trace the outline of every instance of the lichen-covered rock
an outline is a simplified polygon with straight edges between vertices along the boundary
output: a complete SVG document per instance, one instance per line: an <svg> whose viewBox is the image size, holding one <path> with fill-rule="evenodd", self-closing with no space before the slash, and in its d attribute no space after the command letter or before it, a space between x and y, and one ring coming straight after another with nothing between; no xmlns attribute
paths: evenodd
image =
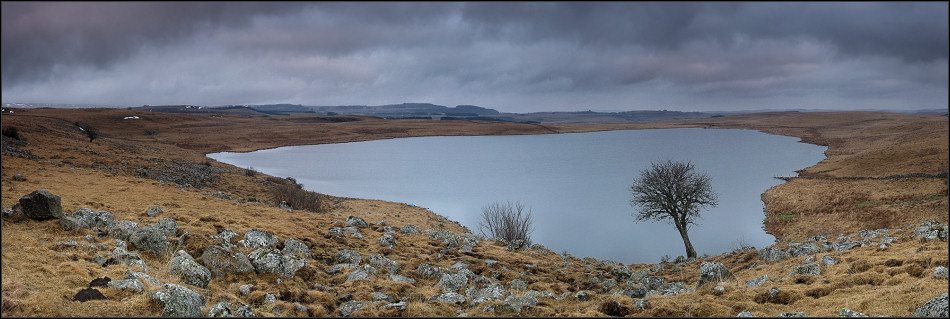
<svg viewBox="0 0 950 319"><path fill-rule="evenodd" d="M443 274L438 282L434 287L442 287L443 293L448 292L456 292L467 287L468 283L468 279L465 275L459 274Z"/></svg>
<svg viewBox="0 0 950 319"><path fill-rule="evenodd" d="M700 267L700 278L699 276L697 287L701 287L709 283L717 283L730 280L734 277L731 271L720 262L703 262Z"/></svg>
<svg viewBox="0 0 950 319"><path fill-rule="evenodd" d="M515 290L524 290L528 288L528 284L524 281L519 279L513 279L509 284L510 289Z"/></svg>
<svg viewBox="0 0 950 319"><path fill-rule="evenodd" d="M610 269L610 274L615 277L616 277L617 280L625 280L631 277L632 276L632 272L630 268L626 266L618 266Z"/></svg>
<svg viewBox="0 0 950 319"><path fill-rule="evenodd" d="M940 239L938 240L947 241L948 237L948 226L935 221L931 221L923 223L914 230L915 234L915 238L923 238L929 240Z"/></svg>
<svg viewBox="0 0 950 319"><path fill-rule="evenodd" d="M216 304L208 311L207 317L234 317L234 314L231 309L233 304L228 302L221 301Z"/></svg>
<svg viewBox="0 0 950 319"><path fill-rule="evenodd" d="M371 275L376 270L366 265L365 267L350 272L347 277L346 282L356 281L363 280L371 280Z"/></svg>
<svg viewBox="0 0 950 319"><path fill-rule="evenodd" d="M344 303L340 306L339 310L342 317L348 317L350 316L364 307L366 303L351 300Z"/></svg>
<svg viewBox="0 0 950 319"><path fill-rule="evenodd" d="M167 217L163 218L151 226L157 229L162 230L168 237L172 237L176 236L178 228L177 224L174 219Z"/></svg>
<svg viewBox="0 0 950 319"><path fill-rule="evenodd" d="M471 287L465 290L465 295L474 300L483 298L489 300L496 300L501 299L506 297L511 294L500 284L494 283L490 284L483 288Z"/></svg>
<svg viewBox="0 0 950 319"><path fill-rule="evenodd" d="M578 300L581 301L586 301L590 299L590 295L585 291L581 290L576 292L573 297Z"/></svg>
<svg viewBox="0 0 950 319"><path fill-rule="evenodd" d="M124 240L128 240L131 235L138 227L138 223L133 221L125 220L120 220L115 222L106 230L111 237L118 239Z"/></svg>
<svg viewBox="0 0 950 319"><path fill-rule="evenodd" d="M834 265L838 263L838 262L839 261L831 256L826 256L828 255L824 256L819 260L821 264L825 265L826 266Z"/></svg>
<svg viewBox="0 0 950 319"><path fill-rule="evenodd" d="M19 204L24 214L28 217L35 220L57 219L63 217L61 202L61 198L44 189L39 189L24 196L19 199Z"/></svg>
<svg viewBox="0 0 950 319"><path fill-rule="evenodd" d="M182 280L185 283L203 288L207 287L211 278L211 271L197 262L193 257L183 250L179 250L169 263L169 273L173 275L178 275Z"/></svg>
<svg viewBox="0 0 950 319"><path fill-rule="evenodd" d="M787 251L792 257L797 257L816 254L821 252L821 248L817 245L813 243L805 243L793 242L789 243Z"/></svg>
<svg viewBox="0 0 950 319"><path fill-rule="evenodd" d="M640 270L635 272L631 274L629 280L635 282L639 282L651 274L650 269L642 269Z"/></svg>
<svg viewBox="0 0 950 319"><path fill-rule="evenodd" d="M791 255L787 252L783 250L777 248L771 247L767 247L758 251L758 254L767 262L773 262L784 259L789 258Z"/></svg>
<svg viewBox="0 0 950 319"><path fill-rule="evenodd" d="M839 312L838 317L868 317L868 316L862 313L851 310L846 308L842 308Z"/></svg>
<svg viewBox="0 0 950 319"><path fill-rule="evenodd" d="M293 279L297 271L307 265L306 260L295 255L285 255L275 248L260 248L248 254L248 256L257 273L275 273L287 279Z"/></svg>
<svg viewBox="0 0 950 319"><path fill-rule="evenodd" d="M157 256L161 256L169 245L168 239L163 230L151 226L147 226L136 229L129 237L129 242L137 249L155 254Z"/></svg>
<svg viewBox="0 0 950 319"><path fill-rule="evenodd" d="M391 280L395 282L400 282L415 283L415 280L411 278L399 275L394 274L390 274L390 280Z"/></svg>
<svg viewBox="0 0 950 319"><path fill-rule="evenodd" d="M385 269L391 273L395 273L399 267L398 263L382 255L376 254L372 254L367 258L370 265L377 268L381 269Z"/></svg>
<svg viewBox="0 0 950 319"><path fill-rule="evenodd" d="M295 255L306 258L311 258L312 256L309 249L306 244L294 238L289 238L284 241L284 246L282 252L285 255Z"/></svg>
<svg viewBox="0 0 950 319"><path fill-rule="evenodd" d="M395 237L390 234L382 234L384 235L380 236L377 242L380 245L388 248L392 248L396 245L396 241Z"/></svg>
<svg viewBox="0 0 950 319"><path fill-rule="evenodd" d="M399 231L400 233L408 235L412 235L417 234L421 232L420 228L414 225L410 224L405 224Z"/></svg>
<svg viewBox="0 0 950 319"><path fill-rule="evenodd" d="M149 208L146 212L146 215L150 217L153 216L163 213L162 209L159 207L151 207L153 208Z"/></svg>
<svg viewBox="0 0 950 319"><path fill-rule="evenodd" d="M931 317L948 318L948 293L944 292L943 294L936 297L927 302L913 312L913 317Z"/></svg>
<svg viewBox="0 0 950 319"><path fill-rule="evenodd" d="M112 227L115 222L115 218L111 213L104 211L95 211L88 208L81 208L71 214L63 214L61 217L60 224L63 229L68 231L73 230L77 230L82 228L86 228L98 231L107 232L111 226Z"/></svg>
<svg viewBox="0 0 950 319"><path fill-rule="evenodd" d="M243 242L243 246L247 248L272 248L276 247L278 243L278 239L269 232L256 229L250 229L245 232Z"/></svg>
<svg viewBox="0 0 950 319"><path fill-rule="evenodd" d="M359 228L365 228L369 227L368 223L362 218L350 215L347 219L344 224L346 226L351 226Z"/></svg>
<svg viewBox="0 0 950 319"><path fill-rule="evenodd" d="M748 280L745 284L745 286L750 287L756 287L760 286L769 280L769 279L768 275L763 275L763 276L756 278Z"/></svg>
<svg viewBox="0 0 950 319"><path fill-rule="evenodd" d="M632 305L635 308L642 311L643 310L650 309L651 305L648 299L642 298L637 299L633 300Z"/></svg>
<svg viewBox="0 0 950 319"><path fill-rule="evenodd" d="M934 270L933 274L935 277L947 279L948 277L948 268L941 266L936 266Z"/></svg>
<svg viewBox="0 0 950 319"><path fill-rule="evenodd" d="M449 292L445 293L441 293L433 296L428 300L435 301L444 303L463 304L467 300L465 296L454 292Z"/></svg>
<svg viewBox="0 0 950 319"><path fill-rule="evenodd" d="M821 274L820 265L816 263L813 263L794 267L792 271L790 272L788 276L799 275L807 275L816 276Z"/></svg>
<svg viewBox="0 0 950 319"><path fill-rule="evenodd" d="M839 236L835 241L833 246L835 251L846 251L861 246L861 241L852 241L850 237L844 236Z"/></svg>
<svg viewBox="0 0 950 319"><path fill-rule="evenodd" d="M440 278L445 273L445 269L441 267L434 267L426 263L423 263L418 266L416 270L417 273L426 278Z"/></svg>
<svg viewBox="0 0 950 319"><path fill-rule="evenodd" d="M802 311L800 312L783 312L777 315L777 317L807 317L807 313Z"/></svg>
<svg viewBox="0 0 950 319"><path fill-rule="evenodd" d="M529 297L508 296L503 303L503 307L513 310L519 315L524 307L536 307L538 302L537 298Z"/></svg>
<svg viewBox="0 0 950 319"><path fill-rule="evenodd" d="M510 251L521 250L527 249L529 247L529 243L527 241L519 239L515 239L513 240L512 240L507 244L505 249Z"/></svg>
<svg viewBox="0 0 950 319"><path fill-rule="evenodd" d="M152 299L158 302L163 308L160 315L163 317L204 317L201 308L206 302L205 298L198 293L190 289L180 285L174 284L164 284L162 290L153 292L151 295Z"/></svg>
<svg viewBox="0 0 950 319"><path fill-rule="evenodd" d="M336 256L334 257L334 261L338 263L343 263L354 264L359 265L362 261L362 256L358 253L356 251L343 249L337 252Z"/></svg>
<svg viewBox="0 0 950 319"><path fill-rule="evenodd" d="M108 286L115 289L126 290L137 292L141 292L144 288L144 284L140 281L136 279L123 279L119 280L113 280L108 283Z"/></svg>
<svg viewBox="0 0 950 319"><path fill-rule="evenodd" d="M201 256L202 264L208 268L214 277L221 277L228 273L247 273L255 270L249 259L244 254L239 251L230 249L231 248L218 245L207 246Z"/></svg>
<svg viewBox="0 0 950 319"><path fill-rule="evenodd" d="M748 311L743 311L736 315L736 317L756 317L754 314Z"/></svg>

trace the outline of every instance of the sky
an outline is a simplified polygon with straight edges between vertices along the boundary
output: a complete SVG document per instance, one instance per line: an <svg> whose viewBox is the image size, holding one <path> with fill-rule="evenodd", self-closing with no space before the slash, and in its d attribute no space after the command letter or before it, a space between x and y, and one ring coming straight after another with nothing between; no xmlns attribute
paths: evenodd
<svg viewBox="0 0 950 319"><path fill-rule="evenodd" d="M125 106L182 104L211 106L237 104L376 105L416 102L449 105L471 104L507 112L660 110L701 111L731 111L781 109L872 109L905 110L948 108L948 2L744 3L632 2L394 3L306 2L274 3L236 2L136 2L102 3L46 2L2 2L2 103L104 104Z"/></svg>

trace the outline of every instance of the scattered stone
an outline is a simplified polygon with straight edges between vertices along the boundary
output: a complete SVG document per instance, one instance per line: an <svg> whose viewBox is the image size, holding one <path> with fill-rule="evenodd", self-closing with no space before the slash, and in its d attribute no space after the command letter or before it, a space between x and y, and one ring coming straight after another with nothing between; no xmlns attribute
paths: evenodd
<svg viewBox="0 0 950 319"><path fill-rule="evenodd" d="M231 310L232 303L222 301L214 305L208 312L207 317L235 317Z"/></svg>
<svg viewBox="0 0 950 319"><path fill-rule="evenodd" d="M196 286L203 288L207 288L211 278L211 271L195 261L193 257L183 250L179 250L176 256L172 258L169 264L169 273L173 275L178 275L184 283Z"/></svg>
<svg viewBox="0 0 950 319"><path fill-rule="evenodd" d="M698 281L697 288L701 287L708 283L717 283L726 281L734 278L732 272L720 262L703 262L700 267L700 277Z"/></svg>
<svg viewBox="0 0 950 319"><path fill-rule="evenodd" d="M396 303L392 303L382 306L382 310L386 310L394 308L401 311L406 309L408 306L408 302L402 301Z"/></svg>
<svg viewBox="0 0 950 319"><path fill-rule="evenodd" d="M839 312L838 317L868 317L868 316L862 313L851 310L846 308L842 308Z"/></svg>
<svg viewBox="0 0 950 319"><path fill-rule="evenodd" d="M394 302L395 300L393 297L381 292L372 292L371 294L371 298L375 301L381 301Z"/></svg>
<svg viewBox="0 0 950 319"><path fill-rule="evenodd" d="M273 248L260 248L248 254L248 258L253 265L257 273L276 273L287 279L293 279L297 271L306 266L307 261L295 255L282 255L279 250Z"/></svg>
<svg viewBox="0 0 950 319"><path fill-rule="evenodd" d="M396 245L396 238L391 235L387 233L380 236L377 242L380 245L385 247L392 248Z"/></svg>
<svg viewBox="0 0 950 319"><path fill-rule="evenodd" d="M449 292L445 293L441 293L433 296L428 301L436 301L444 303L463 304L467 300L465 296L454 292Z"/></svg>
<svg viewBox="0 0 950 319"><path fill-rule="evenodd" d="M57 219L63 217L61 202L61 198L44 189L39 189L24 196L19 199L19 204L24 214L28 217L35 220Z"/></svg>
<svg viewBox="0 0 950 319"><path fill-rule="evenodd" d="M484 299L486 300L495 300L507 297L510 293L506 290L504 288L501 284L494 283L490 284L483 288L470 287L465 291L465 295L470 298L474 300Z"/></svg>
<svg viewBox="0 0 950 319"><path fill-rule="evenodd" d="M365 220L359 217L356 217L351 215L347 217L347 219L344 224L346 226L351 226L359 228L365 228L369 227L369 226Z"/></svg>
<svg viewBox="0 0 950 319"><path fill-rule="evenodd" d="M807 317L807 313L805 312L783 312L776 316L778 317Z"/></svg>
<svg viewBox="0 0 950 319"><path fill-rule="evenodd" d="M151 226L162 231L169 237L175 237L177 233L178 229L177 223L171 218L167 217L163 218Z"/></svg>
<svg viewBox="0 0 950 319"><path fill-rule="evenodd" d="M249 305L243 305L236 310L235 309L235 313L237 316L244 317L257 317Z"/></svg>
<svg viewBox="0 0 950 319"><path fill-rule="evenodd" d="M836 239L833 246L835 251L844 251L861 246L861 242L856 242L851 240L850 237L842 236Z"/></svg>
<svg viewBox="0 0 950 319"><path fill-rule="evenodd" d="M75 295L72 300L77 301L84 302L90 300L108 300L99 290L89 287L91 288L85 288L81 290Z"/></svg>
<svg viewBox="0 0 950 319"><path fill-rule="evenodd" d="M415 280L411 278L399 275L394 274L390 274L390 280L391 280L395 282L400 282L415 283Z"/></svg>
<svg viewBox="0 0 950 319"><path fill-rule="evenodd" d="M523 308L528 307L536 307L538 302L537 298L529 297L508 296L503 303L503 307L514 310L519 316Z"/></svg>
<svg viewBox="0 0 950 319"><path fill-rule="evenodd" d="M775 301L775 297L782 291L780 288L773 287L768 290L768 297L767 301L769 302L773 302Z"/></svg>
<svg viewBox="0 0 950 319"><path fill-rule="evenodd" d="M201 312L201 308L206 302L205 298L196 292L183 286L175 284L164 284L161 291L156 291L151 294L152 299L157 301L163 308L160 315L163 317L204 317L203 313Z"/></svg>
<svg viewBox="0 0 950 319"><path fill-rule="evenodd" d="M507 244L505 249L509 251L522 250L528 248L528 243L524 240L518 239L514 239Z"/></svg>
<svg viewBox="0 0 950 319"><path fill-rule="evenodd" d="M948 318L948 293L944 292L943 294L936 297L927 302L913 312L913 317L935 317Z"/></svg>
<svg viewBox="0 0 950 319"><path fill-rule="evenodd" d="M339 250L334 259L334 261L340 263L346 263L359 265L362 261L362 256L355 251L351 250Z"/></svg>
<svg viewBox="0 0 950 319"><path fill-rule="evenodd" d="M815 256L809 256L804 259L803 259L802 263L804 264L811 263L815 262Z"/></svg>
<svg viewBox="0 0 950 319"><path fill-rule="evenodd" d="M211 272L214 277L222 277L227 273L246 273L254 271L255 269L248 258L244 254L239 251L233 250L227 247L216 245L207 246L201 256L202 262Z"/></svg>
<svg viewBox="0 0 950 319"><path fill-rule="evenodd" d="M339 310L342 317L348 317L363 308L366 304L362 302L356 301L351 300L344 303L340 306Z"/></svg>
<svg viewBox="0 0 950 319"><path fill-rule="evenodd" d="M790 272L788 276L792 276L798 274L803 275L807 275L816 276L821 274L820 265L816 263L813 263L794 267L792 271Z"/></svg>
<svg viewBox="0 0 950 319"><path fill-rule="evenodd" d="M269 232L256 229L249 229L244 233L243 246L246 248L256 248L260 247L271 248L275 248L278 243L278 239Z"/></svg>
<svg viewBox="0 0 950 319"><path fill-rule="evenodd" d="M144 284L140 281L136 279L124 279L120 280L113 280L108 283L109 287L122 290L129 290L135 292L141 292L144 288Z"/></svg>
<svg viewBox="0 0 950 319"><path fill-rule="evenodd" d="M589 300L590 296L589 295L586 291L580 290L582 291L579 291L574 294L574 298L581 301L585 301Z"/></svg>
<svg viewBox="0 0 950 319"><path fill-rule="evenodd" d="M161 256L169 245L168 240L163 230L150 226L135 229L129 237L129 242L136 248L143 251L150 252L157 256Z"/></svg>
<svg viewBox="0 0 950 319"><path fill-rule="evenodd" d="M758 251L759 255L767 262L772 262L788 258L791 256L788 252L777 248L771 247L767 247Z"/></svg>
<svg viewBox="0 0 950 319"><path fill-rule="evenodd" d="M442 293L452 292L456 292L467 287L468 282L468 278L464 275L460 274L443 274L438 282L434 287L442 287Z"/></svg>
<svg viewBox="0 0 950 319"><path fill-rule="evenodd" d="M140 255L134 253L130 253L119 247L116 247L113 252L111 257L103 263L103 266L106 266L114 264L124 264L132 267L139 266L143 271L147 272L148 268L145 263L142 259Z"/></svg>
<svg viewBox="0 0 950 319"><path fill-rule="evenodd" d="M499 263L500 262L496 260L486 259L485 262L487 267L492 268L496 267Z"/></svg>
<svg viewBox="0 0 950 319"><path fill-rule="evenodd" d="M748 311L743 311L736 315L736 317L756 317L754 314Z"/></svg>
<svg viewBox="0 0 950 319"><path fill-rule="evenodd" d="M149 208L146 212L146 215L150 217L153 216L163 213L162 209L159 207L151 207L153 208Z"/></svg>
<svg viewBox="0 0 950 319"><path fill-rule="evenodd" d="M940 239L938 240L947 241L948 226L940 223L936 221L923 222L920 226L915 228L914 232L917 239L923 238L929 240Z"/></svg>
<svg viewBox="0 0 950 319"><path fill-rule="evenodd" d="M631 274L630 279L631 281L635 282L639 282L644 278L650 275L650 269L642 269L640 270L635 272Z"/></svg>
<svg viewBox="0 0 950 319"><path fill-rule="evenodd" d="M367 267L363 267L363 268L358 269L349 273L347 277L346 282L349 282L363 280L371 280L370 271Z"/></svg>
<svg viewBox="0 0 950 319"><path fill-rule="evenodd" d="M948 268L941 266L937 266L934 270L933 276L937 277L941 277L945 279L949 278L948 277Z"/></svg>
<svg viewBox="0 0 950 319"><path fill-rule="evenodd" d="M249 295L253 286L252 284L246 284L239 286L239 293L244 296L245 296Z"/></svg>
<svg viewBox="0 0 950 319"><path fill-rule="evenodd" d="M114 223L106 230L111 237L118 239L124 240L128 240L131 235L138 227L138 223L132 221L126 220L119 220Z"/></svg>
<svg viewBox="0 0 950 319"><path fill-rule="evenodd" d="M422 263L417 267L416 272L426 278L440 278L445 273L445 269L441 267L434 267L426 263Z"/></svg>
<svg viewBox="0 0 950 319"><path fill-rule="evenodd" d="M398 263L382 255L376 254L372 254L367 258L370 265L374 267L387 270L391 273L395 273L399 267Z"/></svg>
<svg viewBox="0 0 950 319"><path fill-rule="evenodd" d="M220 239L224 245L229 246L231 245L231 239L239 235L231 229L223 229L216 237Z"/></svg>
<svg viewBox="0 0 950 319"><path fill-rule="evenodd" d="M763 275L763 276L756 278L748 280L745 284L745 286L750 287L756 287L760 286L769 280L769 279L768 275Z"/></svg>
<svg viewBox="0 0 950 319"><path fill-rule="evenodd" d="M310 250L305 243L293 238L289 238L284 241L284 246L282 252L285 255L295 255L306 258L311 258L312 256Z"/></svg>
<svg viewBox="0 0 950 319"><path fill-rule="evenodd" d="M642 298L638 298L640 299L634 299L632 303L633 307L638 309L642 311L643 310L650 309L651 305L648 299Z"/></svg>
<svg viewBox="0 0 950 319"><path fill-rule="evenodd" d="M511 281L509 285L510 289L515 290L524 290L528 288L528 284L524 281L519 279L515 279Z"/></svg>
<svg viewBox="0 0 950 319"><path fill-rule="evenodd" d="M839 261L831 256L826 256L828 255L824 256L820 259L820 263L827 266L834 265L838 263L838 262Z"/></svg>
<svg viewBox="0 0 950 319"><path fill-rule="evenodd" d="M626 266L621 266L617 267L614 267L610 269L610 274L615 277L619 280L624 280L629 278L632 276L632 272L630 268Z"/></svg>
<svg viewBox="0 0 950 319"><path fill-rule="evenodd" d="M124 279L134 279L142 281L151 285L157 286L161 286L161 283L159 281L144 273L130 270L127 270L124 276Z"/></svg>
<svg viewBox="0 0 950 319"><path fill-rule="evenodd" d="M417 234L421 232L420 228L414 225L410 224L405 224L399 231L400 233L408 235L412 235Z"/></svg>

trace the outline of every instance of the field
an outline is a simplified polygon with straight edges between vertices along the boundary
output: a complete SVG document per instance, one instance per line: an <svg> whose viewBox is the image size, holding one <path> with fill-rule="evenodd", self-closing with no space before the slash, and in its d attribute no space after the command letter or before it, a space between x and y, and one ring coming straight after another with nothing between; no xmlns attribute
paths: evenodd
<svg viewBox="0 0 950 319"><path fill-rule="evenodd" d="M946 278L934 277L934 269L948 265L947 241L918 239L913 228L931 220L947 225L948 120L946 116L861 112L805 113L794 112L745 114L678 121L629 124L527 124L466 121L394 120L355 116L172 114L116 109L15 109L13 114L3 113L2 208L12 208L22 196L41 188L61 197L64 213L89 208L146 226L170 216L179 228L168 251L160 255L138 251L148 267L148 274L163 283L178 283L197 291L208 301L201 308L205 314L220 301L248 304L257 316L340 316L350 301L366 302L353 316L597 316L734 316L745 310L762 317L803 310L810 316L836 316L843 307L869 315L907 316L930 299L948 290ZM319 194L321 212L277 208L274 190L293 182L207 159L204 154L223 151L247 151L292 145L346 142L414 136L532 134L674 127L735 128L799 137L805 142L827 146L826 159L764 193L763 227L777 238L776 249L820 235L832 243L842 234L861 241L860 230L888 229L882 232L897 239L882 250L878 244L838 251L822 252L765 262L758 251L746 249L689 262L627 265L561 254L540 247L508 251L503 243L481 239L468 253L424 234L410 235L396 232L394 248L377 244L388 226L397 230L407 224L461 235L469 230L428 210L404 204ZM163 309L147 292L161 290L161 286L147 285L142 293L99 286L107 300L73 301L73 296L97 277L123 278L130 265L101 266L90 261L109 254L118 241L90 230L65 231L56 220L37 221L15 214L2 222L2 316L157 316ZM249 229L266 230L281 240L295 238L306 244L312 256L291 280L274 274L236 273L213 277L206 288L186 284L168 269L174 250L181 249L198 259L224 228L238 233L234 243ZM429 278L416 271L422 263L448 269L461 260L474 275L485 275L517 297L529 291L549 292L556 297L536 297L537 304L519 310L505 306L504 297L471 305L471 297L461 304L429 300L440 293L439 278ZM616 294L608 282L633 288L641 282L626 282L621 267L635 271L653 268L650 274L694 289L703 262L721 262L736 276L716 289L706 286L672 295L648 295L650 307L638 308L630 295ZM414 279L415 283L395 282L381 272L363 280L347 281L355 270L331 271L337 252L346 249L357 251L364 259L371 254L383 255L399 264L396 274ZM820 276L786 275L808 257L832 256L840 263L822 267ZM330 234L351 215L365 219L371 226L359 230L365 239ZM747 287L744 282L767 274L772 279L760 287ZM374 302L373 292L381 292L395 299ZM573 297L579 290L590 293L588 301ZM157 206L165 212L151 217L145 212ZM248 295L238 292L243 284L254 285ZM404 308L386 306L400 300L408 303ZM527 287L511 287L515 279L525 281ZM486 260L498 260L498 266L487 266ZM19 139L6 135L14 127ZM769 299L769 288L781 289Z"/></svg>

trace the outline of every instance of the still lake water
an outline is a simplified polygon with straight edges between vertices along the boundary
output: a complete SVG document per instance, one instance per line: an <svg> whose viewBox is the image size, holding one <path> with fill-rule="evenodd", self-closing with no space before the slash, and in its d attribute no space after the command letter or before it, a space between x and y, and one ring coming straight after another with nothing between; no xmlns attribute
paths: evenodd
<svg viewBox="0 0 950 319"><path fill-rule="evenodd" d="M773 244L774 237L763 232L764 206L759 195L782 182L774 176L796 176L795 171L815 164L824 158L826 147L800 143L798 138L765 134L754 130L680 129L629 130L545 135L417 137L349 143L284 147L245 153L215 153L207 156L219 161L280 177L293 177L308 190L339 196L383 200L415 204L458 222L476 232L482 207L493 202L520 201L533 211L535 229L531 239L554 251L630 263L655 263L663 256L685 255L684 245L674 226L665 222L634 223L628 188L635 177L653 161L669 159L692 162L698 171L704 171L711 176L713 189L719 194L719 206L703 211L700 221L688 231L698 255L723 253L744 244L760 248Z"/></svg>

